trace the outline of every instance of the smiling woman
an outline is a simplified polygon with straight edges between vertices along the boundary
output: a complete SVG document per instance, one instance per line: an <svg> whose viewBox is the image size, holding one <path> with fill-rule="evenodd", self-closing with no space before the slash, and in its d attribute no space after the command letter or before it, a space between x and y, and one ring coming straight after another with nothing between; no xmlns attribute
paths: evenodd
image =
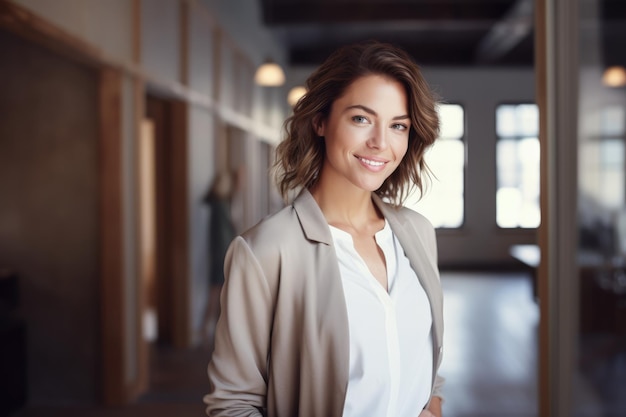
<svg viewBox="0 0 626 417"><path fill-rule="evenodd" d="M286 137L277 148L278 185L284 196L300 191L290 206L269 217L233 241L227 254L222 298L222 314L217 325L215 348L209 368L211 391L205 398L208 416L243 415L345 417L361 415L395 417L440 417L443 379L437 374L441 360L443 333L442 294L437 266L435 234L432 225L421 215L402 206L404 195L413 185L420 189L425 170L424 153L438 136L439 122L433 97L417 66L404 51L386 44L371 42L347 46L337 51L307 80L307 94L297 102L292 116L286 121Z"/></svg>
<svg viewBox="0 0 626 417"><path fill-rule="evenodd" d="M325 138L326 150L323 168L315 185L311 190L314 196L319 197L325 192L331 198L331 194L344 195L347 191L362 194L362 190L373 192L380 188L384 181L396 170L407 151L410 122L408 114L406 93L402 85L393 79L379 75L368 75L355 80L333 104L329 116L325 119L319 116L316 121L316 134Z"/></svg>

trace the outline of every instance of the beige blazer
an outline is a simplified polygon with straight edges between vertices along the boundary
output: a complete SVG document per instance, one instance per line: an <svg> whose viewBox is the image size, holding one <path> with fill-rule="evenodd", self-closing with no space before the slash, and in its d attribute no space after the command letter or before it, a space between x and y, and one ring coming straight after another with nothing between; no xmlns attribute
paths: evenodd
<svg viewBox="0 0 626 417"><path fill-rule="evenodd" d="M221 297L221 315L217 325L215 349L208 370L211 391L205 398L208 416L338 417L342 415L348 381L349 363L349 339L347 313L339 269L330 229L321 210L310 193L305 189L290 206L267 218L232 242L225 261L226 280ZM443 330L442 293L439 280L435 234L433 227L423 216L406 208L395 209L373 194L373 199L397 236L430 301L433 321L433 395L441 396L440 389L444 380L436 375L441 359Z"/></svg>

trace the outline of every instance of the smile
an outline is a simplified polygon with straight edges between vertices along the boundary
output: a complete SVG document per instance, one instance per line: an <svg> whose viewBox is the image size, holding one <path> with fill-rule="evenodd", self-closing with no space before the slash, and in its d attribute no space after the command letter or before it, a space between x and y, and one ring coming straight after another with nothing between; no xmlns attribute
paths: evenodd
<svg viewBox="0 0 626 417"><path fill-rule="evenodd" d="M368 165L374 167L378 167L383 166L386 162L381 161L377 161L366 159L362 157L358 157L359 160Z"/></svg>

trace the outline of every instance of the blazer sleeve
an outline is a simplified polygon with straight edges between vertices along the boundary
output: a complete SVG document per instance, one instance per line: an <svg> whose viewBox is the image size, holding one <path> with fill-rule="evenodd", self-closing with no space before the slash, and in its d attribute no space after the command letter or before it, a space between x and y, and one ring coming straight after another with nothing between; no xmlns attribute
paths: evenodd
<svg viewBox="0 0 626 417"><path fill-rule="evenodd" d="M428 248L430 251L430 255L436 267L438 264L438 254L436 234L434 227L428 221ZM439 397L443 402L445 398L443 392L443 387L445 382L445 378L444 378L437 373L434 384L432 395L433 396ZM437 271L438 273L438 266Z"/></svg>
<svg viewBox="0 0 626 417"><path fill-rule="evenodd" d="M237 237L231 244L225 259L225 282L221 295L221 313L216 327L215 340L215 347L208 369L210 388L209 394L204 397L204 401L207 405L206 412L208 416L265 416L268 371L267 362L273 312L271 291L261 266L246 241L241 237Z"/></svg>
<svg viewBox="0 0 626 417"><path fill-rule="evenodd" d="M443 401L445 398L443 394L443 386L445 382L445 379L438 374L437 373L431 397L438 397Z"/></svg>
<svg viewBox="0 0 626 417"><path fill-rule="evenodd" d="M412 221L415 232L423 231L422 236L424 239L425 247L428 252L428 256L432 262L433 266L437 273L437 277L440 283L438 264L438 253L436 231L430 222L422 216L410 210L408 212ZM445 383L445 379L437 373L434 383L431 396L441 398L442 402L444 399L443 388Z"/></svg>

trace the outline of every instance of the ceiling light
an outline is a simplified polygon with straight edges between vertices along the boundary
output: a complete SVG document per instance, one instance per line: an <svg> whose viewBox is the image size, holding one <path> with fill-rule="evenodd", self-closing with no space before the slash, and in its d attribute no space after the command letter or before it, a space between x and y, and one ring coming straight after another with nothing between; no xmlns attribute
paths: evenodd
<svg viewBox="0 0 626 417"><path fill-rule="evenodd" d="M626 69L622 66L611 66L606 69L603 75L602 80L603 84L609 87L622 87L626 86Z"/></svg>
<svg viewBox="0 0 626 417"><path fill-rule="evenodd" d="M300 99L307 91L305 87L301 86L294 86L289 92L287 98L288 103L293 107L294 106L295 106Z"/></svg>
<svg viewBox="0 0 626 417"><path fill-rule="evenodd" d="M283 85L285 81L285 75L281 67L276 63L271 61L267 61L257 68L254 80L257 85L264 86L270 86L274 87Z"/></svg>

